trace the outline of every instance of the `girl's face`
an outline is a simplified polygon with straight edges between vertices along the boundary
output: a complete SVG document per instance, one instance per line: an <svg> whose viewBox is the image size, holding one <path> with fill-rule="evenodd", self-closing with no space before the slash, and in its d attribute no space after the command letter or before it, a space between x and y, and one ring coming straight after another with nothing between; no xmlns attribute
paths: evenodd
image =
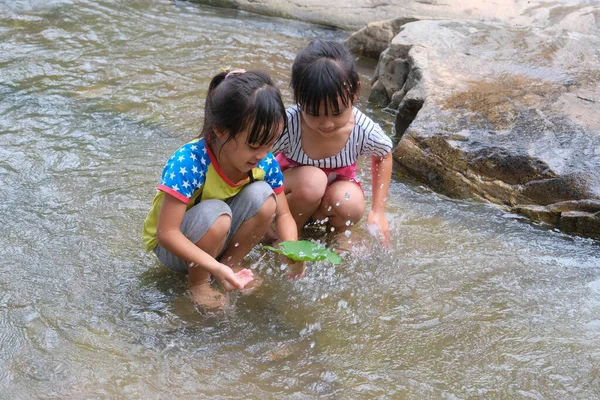
<svg viewBox="0 0 600 400"><path fill-rule="evenodd" d="M307 111L302 111L303 118L308 127L314 131L325 137L331 137L336 135L340 130L342 128L346 126L352 117L353 113L352 107L352 103L345 107L343 103L338 97L338 102L339 112L336 113L334 107L330 105L328 108L328 115L325 115L325 104L323 101L319 107L318 114L313 114Z"/></svg>
<svg viewBox="0 0 600 400"><path fill-rule="evenodd" d="M246 173L257 166L258 162L267 156L268 152L272 150L273 145L278 136L275 136L272 141L264 145L247 144L248 132L246 128L234 138L224 143L220 151L221 155L219 161L223 168L227 164L236 170L241 173ZM281 132L283 128L283 121L277 126L277 132Z"/></svg>

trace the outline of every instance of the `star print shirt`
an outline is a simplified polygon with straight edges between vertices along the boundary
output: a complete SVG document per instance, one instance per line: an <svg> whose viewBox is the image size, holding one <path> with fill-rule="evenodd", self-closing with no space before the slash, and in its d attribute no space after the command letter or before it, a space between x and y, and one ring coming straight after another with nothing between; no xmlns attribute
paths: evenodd
<svg viewBox="0 0 600 400"><path fill-rule="evenodd" d="M208 199L226 200L238 194L251 181L249 177L237 183L231 182L223 173L216 159L203 138L194 140L180 147L171 157L163 169L161 180L151 209L147 216L144 226L143 235L144 244L147 251L153 250L157 246L156 231L160 209L166 193L185 203L189 209L199 202ZM279 166L272 154L268 153L251 172L254 180L264 180L271 186L276 194L283 191L283 175Z"/></svg>

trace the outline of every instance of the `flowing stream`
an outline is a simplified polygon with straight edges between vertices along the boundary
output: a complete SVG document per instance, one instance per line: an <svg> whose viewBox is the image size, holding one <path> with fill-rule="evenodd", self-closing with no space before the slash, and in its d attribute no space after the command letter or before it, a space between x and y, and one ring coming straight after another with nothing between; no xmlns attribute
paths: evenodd
<svg viewBox="0 0 600 400"><path fill-rule="evenodd" d="M290 105L289 74L294 55L314 38L343 40L348 33L297 22L167 0L0 0L0 397L8 399L53 398L287 398L383 399L462 398L587 399L600 397L600 257L598 241L563 234L528 222L493 206L444 198L400 175L394 176L388 201L393 247L382 250L363 225L354 229L352 250L341 265L310 263L305 280L287 281L276 258L257 247L248 258L248 265L266 279L260 290L251 296L231 295L231 305L222 315L206 316L194 308L186 296L186 278L162 268L152 254L142 251L141 229L163 167L172 150L198 134L203 116L203 104L209 79L223 66L269 71ZM359 106L392 134L394 117L370 108L367 89ZM375 62L359 59L364 87L368 88ZM369 171L364 168L365 191L370 194Z"/></svg>

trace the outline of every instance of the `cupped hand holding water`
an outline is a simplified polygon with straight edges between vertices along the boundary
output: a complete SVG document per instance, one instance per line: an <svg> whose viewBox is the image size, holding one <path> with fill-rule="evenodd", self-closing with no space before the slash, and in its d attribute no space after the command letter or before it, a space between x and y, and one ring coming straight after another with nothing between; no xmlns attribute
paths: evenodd
<svg viewBox="0 0 600 400"><path fill-rule="evenodd" d="M213 275L218 282L222 285L223 289L227 292L235 290L241 290L249 283L253 280L253 272L248 269L243 269L235 273L231 268L224 264L221 264L221 268L214 272L213 271Z"/></svg>

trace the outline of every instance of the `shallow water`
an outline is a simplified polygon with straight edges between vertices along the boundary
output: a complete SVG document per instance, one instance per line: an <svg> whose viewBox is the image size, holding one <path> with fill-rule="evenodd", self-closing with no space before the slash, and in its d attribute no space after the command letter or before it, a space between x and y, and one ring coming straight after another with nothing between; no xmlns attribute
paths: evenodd
<svg viewBox="0 0 600 400"><path fill-rule="evenodd" d="M286 281L275 258L257 249L249 256L249 264L266 279L259 293L248 296L231 295L232 306L220 317L199 314L185 297L185 278L164 269L141 246L140 231L164 163L174 149L197 134L202 120L203 97L210 77L222 66L269 70L290 104L289 71L295 53L316 37L342 40L346 33L306 24L171 1L42 0L13 2L0 0L0 305L0 392L3 398L239 398L596 398L600 396L600 263L598 242L565 235L530 223L491 206L447 199L396 175L392 184L388 207L393 239L392 249L381 249L362 226L353 233L353 251L339 267L324 263L310 264L305 280ZM371 109L364 99L361 106L392 133L392 117ZM360 61L366 87L374 63Z"/></svg>

